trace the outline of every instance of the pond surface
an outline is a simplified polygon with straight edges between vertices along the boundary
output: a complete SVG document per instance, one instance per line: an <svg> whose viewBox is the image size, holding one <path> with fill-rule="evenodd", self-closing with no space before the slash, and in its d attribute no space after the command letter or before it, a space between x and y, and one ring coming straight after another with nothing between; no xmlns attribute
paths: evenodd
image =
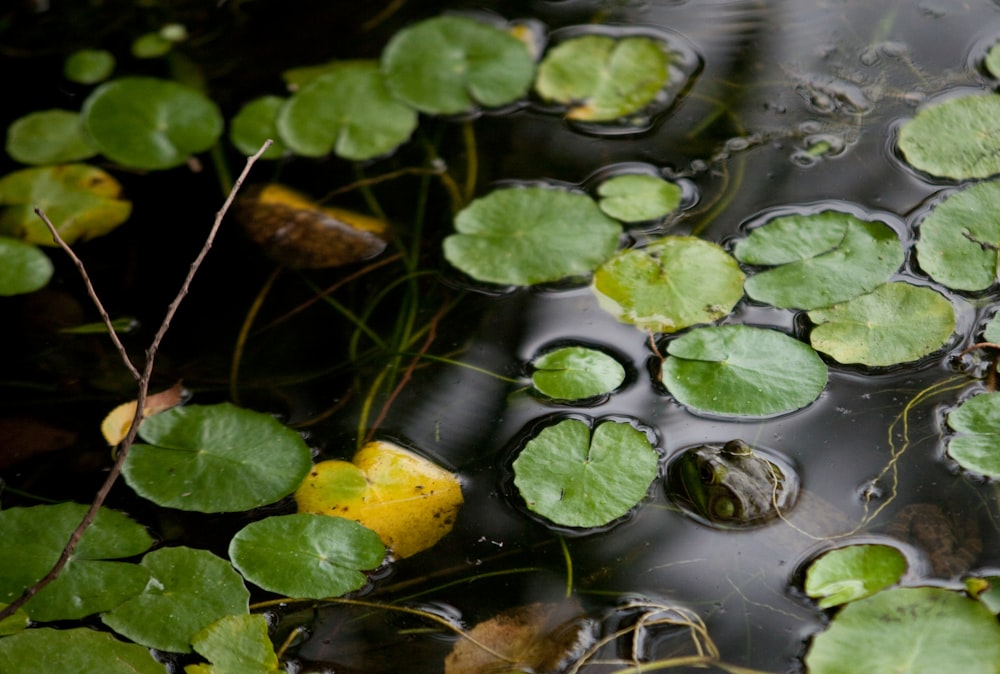
<svg viewBox="0 0 1000 674"><path fill-rule="evenodd" d="M239 382L230 390L230 361L239 326L273 267L235 228L224 231L162 351L157 385L183 378L197 403L229 399L278 416L304 433L320 458L349 458L366 434L397 440L461 475L465 502L453 532L433 548L379 572L365 598L407 603L467 628L504 610L565 599L568 589L604 634L636 623L640 599L698 616L727 663L768 671L798 671L809 639L828 619L800 591L802 566L832 542L796 534L780 522L748 530L719 530L687 518L669 499L661 474L637 510L599 532L563 530L528 512L513 486L512 456L537 429L564 416L629 421L653 435L663 465L685 448L740 438L784 456L796 469L802 487L854 523L886 504L860 538L873 541L905 505L932 502L957 519L974 519L983 542L973 568L1000 568L995 485L961 472L943 451L944 414L981 387L957 358L992 315L996 291L962 296L945 290L958 312L955 335L944 348L918 362L870 371L829 361L829 384L816 402L799 411L763 420L738 420L693 414L658 383L658 353L668 341L619 322L602 310L584 281L517 290L475 286L441 259L439 241L452 230L445 195L432 191L426 214L423 268L441 272L420 278L418 319L436 330L425 352L452 362L428 361L416 368L394 398L389 387L366 397L387 353L356 347L343 313L318 303L287 319L283 315L352 271L284 272L268 296L239 364ZM499 181L548 181L590 188L600 176L638 167L680 181L687 200L677 217L628 235L640 242L662 233L693 234L726 246L774 209L857 209L894 222L908 250L899 278L929 285L912 256L915 222L951 183L928 179L905 165L894 146L897 129L925 101L995 87L980 66L987 49L1000 37L1000 6L987 0L794 1L564 2L410 3L368 33L319 6L283 17L278 3L243 3L239 36L205 52L217 74L222 106L278 86L280 70L325 60L377 54L388 34L414 20L452 9L535 19L547 32L589 23L666 35L689 47L696 65L691 83L670 107L613 132L571 124L535 105L477 118L473 126L479 151L477 195ZM103 341L59 336L49 326L96 319L69 265L54 252L56 281L36 295L2 300L3 345L13 358L0 375L4 417L37 419L76 436L72 448L25 461L4 460L5 508L40 498L89 500L108 463L95 421L128 395L130 382ZM114 315L135 315L143 325L126 343L138 352L154 329L220 199L213 178L179 169L153 183L140 174L121 177L137 206L131 223L114 235L82 247L96 284ZM439 671L455 637L413 617L324 604L274 610L275 643L304 626L289 652L300 672ZM629 374L623 387L593 404L564 406L528 392L528 362L555 344L595 345L619 358ZM155 528L163 540L213 548L246 520L173 513L154 515L121 484L109 501ZM321 195L357 177L342 159L298 160L258 169L257 182L274 176L305 191ZM660 659L693 652L686 628L658 626L620 638L599 657ZM722 323L767 326L808 338L805 316L744 301ZM416 178L375 192L403 239L421 206ZM360 312L394 276L370 276L333 293L344 304ZM426 134L446 162L464 163L457 121ZM368 321L373 330L387 335L408 300L388 299ZM44 84L40 75L25 89L56 106L79 96ZM419 151L408 150L364 168L372 176L419 161ZM923 552L907 547L912 581L933 576ZM8 57L27 46L7 27ZM344 20L346 39L319 24ZM422 349L423 333L404 347L409 358ZM582 671L615 671L619 666L589 664ZM24 99L12 118L40 105ZM932 583L960 587L956 578L931 578ZM42 13L25 24L39 30ZM31 67L45 73L41 54Z"/></svg>

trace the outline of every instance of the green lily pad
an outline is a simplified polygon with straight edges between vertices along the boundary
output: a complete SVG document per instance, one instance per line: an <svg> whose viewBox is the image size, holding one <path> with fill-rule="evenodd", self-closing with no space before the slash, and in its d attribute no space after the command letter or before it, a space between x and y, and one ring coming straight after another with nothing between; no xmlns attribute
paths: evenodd
<svg viewBox="0 0 1000 674"><path fill-rule="evenodd" d="M995 344L1000 343L1000 317L1000 313L996 313L990 320L984 328L983 337L984 340Z"/></svg>
<svg viewBox="0 0 1000 674"><path fill-rule="evenodd" d="M655 241L644 248L623 250L599 267L594 275L592 286L601 307L619 320L652 332L674 332L693 325L712 322L727 315L743 296L744 275L735 260L716 244L693 237L670 236Z"/></svg>
<svg viewBox="0 0 1000 674"><path fill-rule="evenodd" d="M87 672L100 672L104 674L166 674L166 667L154 659L148 648L120 641L110 634L83 628L64 630L43 628L26 630L18 634L0 639L0 671L13 673L20 672L35 672L49 674L81 674Z"/></svg>
<svg viewBox="0 0 1000 674"><path fill-rule="evenodd" d="M314 79L297 91L279 111L276 124L281 138L293 152L303 156L320 157L332 152L345 159L364 160L389 153L409 138L418 122L416 111L393 98L387 90L383 76L374 62L359 61L347 64Z"/></svg>
<svg viewBox="0 0 1000 674"><path fill-rule="evenodd" d="M107 561L141 554L152 545L152 539L143 527L116 510L101 509L92 525L85 531L78 547L58 578L29 600L25 607L32 620L45 622L54 620L77 619L113 608L142 591L149 578L149 572L135 564ZM72 503L0 510L0 557L4 562L0 567L0 601L7 603L21 595L24 589L45 575L53 566L74 529L83 519L88 506Z"/></svg>
<svg viewBox="0 0 1000 674"><path fill-rule="evenodd" d="M775 416L804 407L814 401L824 389L827 381L827 368L813 349L793 338L774 330L741 325L698 328L668 343L660 380L680 403L697 411L717 415L758 418Z"/></svg>
<svg viewBox="0 0 1000 674"><path fill-rule="evenodd" d="M529 89L534 75L534 63L528 47L514 36L496 27L468 18L456 16L442 16L419 22L395 34L382 52L382 66L389 89L395 97L422 112L433 114L455 114L470 111L478 105L493 107L505 105L523 97Z"/></svg>
<svg viewBox="0 0 1000 674"><path fill-rule="evenodd" d="M982 213L994 213L1000 206L1000 182L978 183L947 196L923 219L918 229L917 258L921 268L937 281L952 289L973 291L984 290L996 283L1000 266L1000 220L990 217L983 217Z"/></svg>
<svg viewBox="0 0 1000 674"><path fill-rule="evenodd" d="M316 514L302 513L293 515L275 516L249 524L234 536L229 547L229 555L234 565L248 580L268 591L295 598L315 598L337 597L364 586L368 579L362 571L374 569L381 564L385 555L385 547L375 532L347 519Z"/></svg>
<svg viewBox="0 0 1000 674"><path fill-rule="evenodd" d="M0 234L15 237L34 244L53 246L57 245L48 229L34 211L36 207L44 211L63 239L69 244L105 235L127 220L131 212L131 202L120 198L121 186L112 176L98 168L82 164L67 164L19 170L0 178L0 206L4 207L0 216Z"/></svg>
<svg viewBox="0 0 1000 674"><path fill-rule="evenodd" d="M8 296L33 292L47 285L54 271L53 265L48 256L35 246L15 239L0 236L0 296Z"/></svg>
<svg viewBox="0 0 1000 674"><path fill-rule="evenodd" d="M547 52L539 67L535 88L543 99L569 105L567 119L598 122L621 118L640 110L652 102L668 83L670 58L663 44L651 38L638 36L625 37L618 39L603 35L587 35L567 40Z"/></svg>
<svg viewBox="0 0 1000 674"><path fill-rule="evenodd" d="M223 616L248 613L249 594L241 577L228 562L207 551L181 547L159 549L149 553L142 559L141 566L148 570L152 579L141 593L101 616L103 622L120 634L142 645L170 652L189 652L194 635Z"/></svg>
<svg viewBox="0 0 1000 674"><path fill-rule="evenodd" d="M278 159L286 153L287 149L279 137L276 122L278 114L286 99L276 96L265 96L253 100L245 104L231 121L230 132L230 140L239 151L249 156L258 151L266 140L271 139L273 144L260 156L265 159Z"/></svg>
<svg viewBox="0 0 1000 674"><path fill-rule="evenodd" d="M885 545L866 544L848 546L830 551L817 558L807 569L804 589L807 595L818 600L819 607L825 609L869 596L898 582L907 569L907 562L903 554L895 547Z"/></svg>
<svg viewBox="0 0 1000 674"><path fill-rule="evenodd" d="M0 637L7 636L18 633L28 628L30 624L30 618L23 608L18 608L12 615L0 620ZM6 609L8 604L4 603L0 603L0 609Z"/></svg>
<svg viewBox="0 0 1000 674"><path fill-rule="evenodd" d="M24 164L41 165L71 162L89 158L97 154L97 150L91 143L83 131L80 114L64 110L46 110L31 113L14 121L7 130L6 151L13 159Z"/></svg>
<svg viewBox="0 0 1000 674"><path fill-rule="evenodd" d="M839 304L809 312L808 317L816 325L810 336L811 346L842 363L856 363L869 366L885 366L916 360L942 347L952 335L955 327L954 309L950 301L932 289L901 282L885 283L869 293Z"/></svg>
<svg viewBox="0 0 1000 674"><path fill-rule="evenodd" d="M995 78L1000 78L1000 43L996 43L990 48L985 59L984 64L988 72Z"/></svg>
<svg viewBox="0 0 1000 674"><path fill-rule="evenodd" d="M298 434L283 426L272 417L224 403L217 405L176 407L146 419L139 430L140 437L149 444L136 444L132 448L122 470L126 482L140 495L162 506L204 512L231 512L247 510L277 501L293 492L312 467L310 450Z"/></svg>
<svg viewBox="0 0 1000 674"><path fill-rule="evenodd" d="M209 149L222 133L223 121L217 106L200 92L172 81L146 77L128 77L113 80L99 86L85 101L82 110L85 129L101 153L113 161L128 167L151 170L172 168L184 164L190 156Z"/></svg>
<svg viewBox="0 0 1000 674"><path fill-rule="evenodd" d="M625 379L626 373L624 367L613 357L599 350L580 346L569 346L550 351L536 358L532 363L533 372L531 376L533 387L542 394L552 399L568 401L581 400L607 394L621 386Z"/></svg>
<svg viewBox="0 0 1000 674"><path fill-rule="evenodd" d="M850 214L836 211L824 211L816 214L800 214L778 217L751 231L748 237L738 242L734 251L735 258L747 264L777 266L750 276L745 283L746 292L753 299L781 308L814 309L845 301L870 291L888 280L903 263L904 253L899 237L889 226L881 222L862 220Z"/></svg>
<svg viewBox="0 0 1000 674"><path fill-rule="evenodd" d="M965 586L967 593L974 597L984 604L989 610L995 614L1000 614L1000 576L986 576L984 577L970 577L965 580Z"/></svg>
<svg viewBox="0 0 1000 674"><path fill-rule="evenodd" d="M63 73L68 80L81 84L90 85L104 81L111 75L115 66L115 58L111 52L101 49L81 49L70 54L65 61Z"/></svg>
<svg viewBox="0 0 1000 674"><path fill-rule="evenodd" d="M604 214L587 195L552 188L534 187L514 187L496 190L472 202L456 215L455 223L456 234L448 236L443 242L445 258L453 265L476 280L499 284L530 285L554 281L591 272L614 252L621 234L621 225Z"/></svg>
<svg viewBox="0 0 1000 674"><path fill-rule="evenodd" d="M514 482L528 509L558 525L587 528L603 526L625 515L646 497L651 483L658 474L659 457L644 433L627 423L607 421L600 423L592 430L586 422L576 419L565 419L542 430L525 444L513 464Z"/></svg>
<svg viewBox="0 0 1000 674"><path fill-rule="evenodd" d="M920 110L915 117L904 124L899 131L898 144L905 158L914 168L934 176L962 180L988 177L1000 172L1000 94L966 96L947 100Z"/></svg>
<svg viewBox="0 0 1000 674"><path fill-rule="evenodd" d="M262 674L285 673L286 669L280 665L269 637L267 621L263 615L235 615L225 617L210 625L196 635L192 643L195 650L213 664L208 665L202 664L185 667L186 674Z"/></svg>
<svg viewBox="0 0 1000 674"><path fill-rule="evenodd" d="M943 672L962 672L966 674L996 673L1000 657L1000 628L994 615L982 604L959 593L932 587L890 589L849 604L836 616L828 629L815 637L805 657L806 667L811 674L827 674L862 671L868 674L888 674L900 672L911 674L939 674Z"/></svg>
<svg viewBox="0 0 1000 674"><path fill-rule="evenodd" d="M947 453L964 468L973 472L992 478L1000 477L1000 392L991 392L977 395L967 400L947 416L947 424L960 434L951 438L948 443Z"/></svg>
<svg viewBox="0 0 1000 674"><path fill-rule="evenodd" d="M663 217L677 209L681 203L682 191L678 185L655 176L642 174L632 174L613 177L601 183L596 191L600 197L599 206L606 214L623 222L638 222L652 220Z"/></svg>

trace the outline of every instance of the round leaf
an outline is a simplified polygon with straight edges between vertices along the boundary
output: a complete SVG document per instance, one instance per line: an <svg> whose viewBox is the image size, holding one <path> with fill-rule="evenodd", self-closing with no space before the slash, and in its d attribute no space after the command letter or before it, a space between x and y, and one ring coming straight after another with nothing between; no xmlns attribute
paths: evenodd
<svg viewBox="0 0 1000 674"><path fill-rule="evenodd" d="M0 297L33 292L45 286L49 281L53 273L53 265L48 256L36 247L11 238L0 237Z"/></svg>
<svg viewBox="0 0 1000 674"><path fill-rule="evenodd" d="M253 100L245 104L231 121L230 139L239 151L249 156L258 151L267 139L274 141L261 157L265 159L279 159L287 150L284 143L280 141L276 124L277 115L286 99L276 96L265 96Z"/></svg>
<svg viewBox="0 0 1000 674"><path fill-rule="evenodd" d="M526 443L513 464L515 483L528 509L558 525L573 527L600 527L625 515L645 497L658 472L658 455L643 432L626 423L605 421L592 430L588 424L576 419L567 419L544 429Z"/></svg>
<svg viewBox="0 0 1000 674"><path fill-rule="evenodd" d="M292 515L271 517L248 525L235 535L229 546L229 553L234 565L247 579L266 590L294 598L322 598L339 596L362 587L368 578L361 571L377 568L384 558L385 549L376 533L350 520L322 515L301 513Z"/></svg>
<svg viewBox="0 0 1000 674"><path fill-rule="evenodd" d="M773 330L740 325L696 329L670 342L667 348L668 356L662 365L661 380L668 390L680 403L697 411L717 415L741 417L769 417L796 410L813 402L825 388L827 377L826 366L814 351L806 345L782 333Z"/></svg>
<svg viewBox="0 0 1000 674"><path fill-rule="evenodd" d="M948 425L960 434L948 441L948 452L963 468L994 479L1000 477L1000 392L991 392L977 395L967 400L947 416Z"/></svg>
<svg viewBox="0 0 1000 674"><path fill-rule="evenodd" d="M532 384L543 395L558 400L572 401L585 399L607 394L615 390L624 382L626 374L624 367L613 357L599 350L577 346L557 349L541 355L532 362Z"/></svg>
<svg viewBox="0 0 1000 674"><path fill-rule="evenodd" d="M197 91L172 81L146 77L117 78L100 86L85 100L82 111L85 128L100 151L110 159L123 165L140 169L166 169L184 164L190 155L209 149L222 133L223 123L221 115L215 104Z"/></svg>
<svg viewBox="0 0 1000 674"><path fill-rule="evenodd" d="M70 561L56 580L41 590L24 607L33 620L44 621L75 619L110 609L142 591L149 578L148 572L137 565L106 560L129 557L142 553L152 545L152 540L144 528L120 512L102 508L82 538ZM72 532L83 519L88 506L72 503L0 510L0 560L0 602L8 603L22 593L24 589L45 575L55 563Z"/></svg>
<svg viewBox="0 0 1000 674"><path fill-rule="evenodd" d="M1000 219L989 217L982 217L983 213L995 213L1000 206L1000 182L982 182L951 194L944 199L924 218L919 228L919 240L916 247L919 264L932 278L952 289L975 291L987 289L996 282L1000 261Z"/></svg>
<svg viewBox="0 0 1000 674"><path fill-rule="evenodd" d="M837 615L828 629L815 637L804 660L810 674L828 674L861 671L871 674L906 672L910 674L939 674L943 672L962 672L966 674L994 674L1000 661L1000 626L990 611L981 603L958 593L938 588L920 587L887 590L848 605Z"/></svg>
<svg viewBox="0 0 1000 674"><path fill-rule="evenodd" d="M148 570L152 579L141 593L101 616L102 621L117 632L140 644L161 650L175 652L190 652L189 646L196 633L224 616L248 612L249 593L240 577L228 562L207 551L181 547L158 549L146 555L140 565Z"/></svg>
<svg viewBox="0 0 1000 674"><path fill-rule="evenodd" d="M587 35L567 40L549 51L540 65L535 88L544 99L571 105L566 118L584 121L606 121L626 116L640 110L653 101L669 80L668 64L670 59L662 44L648 37L635 36L618 39L603 35Z"/></svg>
<svg viewBox="0 0 1000 674"><path fill-rule="evenodd" d="M15 160L24 164L41 165L78 161L96 155L97 151L83 132L81 120L79 113L63 110L46 110L31 113L14 121L7 130L6 151Z"/></svg>
<svg viewBox="0 0 1000 674"><path fill-rule="evenodd" d="M609 216L625 222L639 222L660 218L679 208L682 195L682 189L676 184L651 175L635 174L616 176L601 183L597 190L600 197L599 206Z"/></svg>
<svg viewBox="0 0 1000 674"><path fill-rule="evenodd" d="M26 630L18 634L0 639L0 671L13 673L18 672L36 672L48 674L80 674L84 672L100 672L104 674L165 674L165 667L155 660L147 648L134 644L124 643L110 634L83 628L64 630L43 628Z"/></svg>
<svg viewBox="0 0 1000 674"><path fill-rule="evenodd" d="M345 159L364 160L389 153L409 138L418 123L416 111L394 99L387 91L383 77L375 63L356 61L315 78L299 90L279 111L276 124L281 138L293 152L304 156L320 157L332 152Z"/></svg>
<svg viewBox="0 0 1000 674"><path fill-rule="evenodd" d="M534 74L534 64L528 47L515 37L493 26L464 17L442 16L417 23L399 32L389 41L382 54L382 65L387 85L395 97L420 111L435 114L454 114L468 111L479 105L494 107L510 103L527 94Z"/></svg>
<svg viewBox="0 0 1000 674"><path fill-rule="evenodd" d="M162 506L205 512L241 511L272 503L292 493L311 468L311 452L299 435L283 426L270 416L225 404L210 406L187 406L174 408L146 419L138 432L147 443L134 445L122 468L125 481L140 495Z"/></svg>
<svg viewBox="0 0 1000 674"><path fill-rule="evenodd" d="M622 227L604 214L587 195L557 189L537 187L516 187L496 190L472 202L455 217L456 233L444 240L444 256L454 266L477 280L502 284L527 285L549 282L590 272L609 257L617 246Z"/></svg>
<svg viewBox="0 0 1000 674"><path fill-rule="evenodd" d="M805 591L808 596L818 600L819 607L825 609L869 596L898 582L907 569L907 562L902 553L894 547L885 545L866 544L849 546L829 551L814 561L806 571Z"/></svg>
<svg viewBox="0 0 1000 674"><path fill-rule="evenodd" d="M986 177L1000 173L1000 94L966 96L948 100L922 109L900 129L898 144L907 161L915 168L935 176L960 180Z"/></svg>
<svg viewBox="0 0 1000 674"><path fill-rule="evenodd" d="M70 54L64 65L64 74L66 78L76 83L88 85L95 84L109 78L115 66L115 58L109 51L100 49L81 49Z"/></svg>
<svg viewBox="0 0 1000 674"><path fill-rule="evenodd" d="M734 255L742 262L755 265L779 265L772 269L752 275L745 283L747 294L753 299L783 308L812 309L845 301L867 292L887 281L903 262L904 255L901 243L895 232L883 222L865 221L847 213L832 211L779 217L755 229L735 246Z"/></svg>
<svg viewBox="0 0 1000 674"><path fill-rule="evenodd" d="M68 164L55 166L25 169L11 173L0 179L0 205L5 207L0 215L0 235L12 236L35 244L53 246L57 245L45 224L33 210L37 207L45 213L66 243L71 244L105 235L127 220L131 212L131 203L120 198L121 186L113 177L100 169L83 164Z"/></svg>
<svg viewBox="0 0 1000 674"><path fill-rule="evenodd" d="M717 245L694 237L665 237L641 249L622 250L601 266L594 275L592 286L601 307L622 321L653 332L674 332L693 325L714 321L728 314L743 295L744 275L735 260Z"/></svg>
<svg viewBox="0 0 1000 674"><path fill-rule="evenodd" d="M184 670L190 674L198 674L203 671L207 674L274 674L288 672L280 666L268 633L267 619L262 615L256 615L234 615L224 617L205 628L194 637L192 645L196 651L211 662L212 666L204 666L205 670L193 670L189 667Z"/></svg>
<svg viewBox="0 0 1000 674"><path fill-rule="evenodd" d="M434 545L451 530L463 499L460 482L456 476L423 457L388 442L377 441L368 443L353 457L352 463L336 460L317 463L295 494L299 511L330 515L351 519L376 532L397 558L409 557Z"/></svg>
<svg viewBox="0 0 1000 674"><path fill-rule="evenodd" d="M811 346L842 363L857 363L869 366L885 366L916 360L943 346L951 336L955 327L954 308L948 300L932 289L894 281L880 286L869 293L840 304L808 312L809 319L816 324L810 336Z"/></svg>
<svg viewBox="0 0 1000 674"><path fill-rule="evenodd" d="M1000 313L996 313L985 326L983 336L984 340L995 344L1000 342Z"/></svg>

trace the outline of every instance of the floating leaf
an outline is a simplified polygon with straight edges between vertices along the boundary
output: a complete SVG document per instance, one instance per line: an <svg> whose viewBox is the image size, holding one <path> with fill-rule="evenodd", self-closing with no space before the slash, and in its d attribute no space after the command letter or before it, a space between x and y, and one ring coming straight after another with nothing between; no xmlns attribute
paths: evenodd
<svg viewBox="0 0 1000 674"><path fill-rule="evenodd" d="M445 661L444 674L487 674L504 671L511 672L561 672L582 656L585 649L593 643L594 639L582 608L575 599L559 603L546 604L537 603L511 608L473 626L465 639L458 639Z"/></svg>
<svg viewBox="0 0 1000 674"><path fill-rule="evenodd" d="M746 280L745 288L750 298L782 308L813 309L845 301L867 292L887 281L903 262L904 255L901 243L896 233L886 223L862 220L850 214L836 211L824 211L812 214L798 214L778 217L751 231L748 237L738 242L734 251L735 257L742 262L754 265L778 265L771 269L754 274Z"/></svg>
<svg viewBox="0 0 1000 674"><path fill-rule="evenodd" d="M82 49L74 52L68 56L64 64L64 76L68 79L79 84L90 85L106 80L111 74L115 66L115 58L111 52L101 49Z"/></svg>
<svg viewBox="0 0 1000 674"><path fill-rule="evenodd" d="M634 36L617 39L603 35L587 35L569 39L548 51L539 67L535 88L544 99L570 105L566 118L584 121L606 121L626 116L638 111L653 101L668 82L670 57L661 43L648 37Z"/></svg>
<svg viewBox="0 0 1000 674"><path fill-rule="evenodd" d="M277 96L262 96L246 103L231 121L230 132L230 140L239 151L249 156L257 152L266 140L272 140L272 145L260 156L265 159L278 159L286 153L287 149L279 137L276 122L279 111L287 100Z"/></svg>
<svg viewBox="0 0 1000 674"><path fill-rule="evenodd" d="M807 569L804 589L807 595L818 600L819 607L825 609L869 596L898 582L907 569L906 559L897 548L885 545L866 544L848 546L830 551L817 558Z"/></svg>
<svg viewBox="0 0 1000 674"><path fill-rule="evenodd" d="M235 214L250 237L270 256L290 268L324 268L358 262L382 253L386 245L385 234L388 224L382 220L344 209L320 206L302 194L278 184L270 184L261 188L253 187L246 190L238 200Z"/></svg>
<svg viewBox="0 0 1000 674"><path fill-rule="evenodd" d="M417 23L395 34L382 52L382 65L387 85L395 97L420 111L433 114L455 114L469 111L477 105L496 107L513 102L527 93L534 75L534 64L528 47L514 36L493 26L464 17L442 16Z"/></svg>
<svg viewBox="0 0 1000 674"><path fill-rule="evenodd" d="M38 592L24 607L34 621L76 619L111 609L142 591L149 578L148 572L138 565L107 560L129 557L142 553L152 545L152 540L144 528L120 512L102 508L89 528L84 532L81 542L57 579ZM8 603L52 568L73 531L83 519L88 506L72 503L11 509L0 511L0 557L4 562L0 567L0 601Z"/></svg>
<svg viewBox="0 0 1000 674"><path fill-rule="evenodd" d="M0 237L0 296L8 296L33 292L47 285L54 271L53 264L46 254L33 245L12 238Z"/></svg>
<svg viewBox="0 0 1000 674"><path fill-rule="evenodd" d="M375 532L347 519L306 513L275 516L249 524L234 536L229 547L229 555L234 565L247 579L266 590L294 598L316 598L336 597L363 587L367 580L362 571L377 568L383 561L386 550Z"/></svg>
<svg viewBox="0 0 1000 674"><path fill-rule="evenodd" d="M890 589L849 604L837 615L828 629L815 637L805 657L806 667L811 674L828 674L861 671L871 674L906 672L910 674L939 674L943 672L962 672L966 674L994 674L1000 664L1000 628L994 615L982 604L961 594L939 588L921 587Z"/></svg>
<svg viewBox="0 0 1000 674"><path fill-rule="evenodd" d="M558 189L537 187L516 187L496 190L470 203L455 218L455 233L444 240L444 256L454 266L477 280L499 284L532 285L589 273L613 253L621 233L620 225L602 213L595 203L585 195Z"/></svg>
<svg viewBox="0 0 1000 674"><path fill-rule="evenodd" d="M23 608L18 608L12 615L0 620L0 637L12 635L27 629L30 624L30 618ZM0 609L6 609L9 604L0 603Z"/></svg>
<svg viewBox="0 0 1000 674"><path fill-rule="evenodd" d="M826 387L827 368L814 350L797 340L774 330L741 325L699 328L669 342L661 374L662 383L680 403L701 412L738 417L769 417L796 410L813 402Z"/></svg>
<svg viewBox="0 0 1000 674"><path fill-rule="evenodd" d="M103 334L107 334L108 330L108 326L102 321L95 322L83 323L72 327L60 328L58 332L62 334L88 335ZM133 317L122 317L111 320L111 327L116 334L128 334L134 332L140 325L138 320Z"/></svg>
<svg viewBox="0 0 1000 674"><path fill-rule="evenodd" d="M140 59L148 59L161 57L168 53L173 48L174 43L165 37L159 32L152 32L141 35L132 42L131 50L132 55Z"/></svg>
<svg viewBox="0 0 1000 674"><path fill-rule="evenodd" d="M543 429L526 443L513 464L515 484L528 509L558 525L573 527L597 527L605 525L625 515L646 496L650 485L657 475L659 457L644 433L627 423L607 421L600 423L592 430L588 424L578 419L566 419Z"/></svg>
<svg viewBox="0 0 1000 674"><path fill-rule="evenodd" d="M358 61L316 77L294 94L278 113L277 126L281 138L293 152L304 156L321 157L333 152L340 157L353 160L364 160L389 153L409 138L418 122L416 111L393 98L387 90L383 76L374 62Z"/></svg>
<svg viewBox="0 0 1000 674"><path fill-rule="evenodd" d="M460 483L456 476L424 458L391 443L379 441L367 443L350 462L333 460L318 463L295 493L299 511L336 516L354 520L378 533L383 543L399 558L406 558L431 547L450 531L463 500Z"/></svg>
<svg viewBox="0 0 1000 674"><path fill-rule="evenodd" d="M638 222L652 220L663 217L677 209L681 203L682 191L678 185L655 176L642 174L632 174L613 177L601 183L596 191L601 198L598 203L601 210L610 216L624 222Z"/></svg>
<svg viewBox="0 0 1000 674"><path fill-rule="evenodd" d="M693 325L714 321L728 314L743 295L744 275L735 260L717 245L694 237L678 237L670 236L653 242L644 248L621 251L601 266L594 275L592 286L601 307L622 321L636 325L639 329L657 332L674 332Z"/></svg>
<svg viewBox="0 0 1000 674"><path fill-rule="evenodd" d="M101 616L103 622L120 634L140 644L165 651L186 653L196 633L224 616L248 612L249 593L240 576L228 562L207 551L181 547L164 548L148 553L141 562L141 566L148 570L151 578L143 592Z"/></svg>
<svg viewBox="0 0 1000 674"><path fill-rule="evenodd" d="M209 149L221 135L224 120L215 104L198 91L172 81L146 77L128 77L113 80L98 87L84 102L82 113L85 127L95 144L106 157L125 166L142 169L167 169L184 164L189 156Z"/></svg>
<svg viewBox="0 0 1000 674"><path fill-rule="evenodd" d="M81 674L87 672L99 672L103 674L166 674L166 668L154 659L148 648L120 641L110 634L86 628L63 630L43 628L26 630L18 634L0 639L0 671L12 673L23 672L35 672L47 674Z"/></svg>
<svg viewBox="0 0 1000 674"><path fill-rule="evenodd" d="M220 619L197 634L192 642L194 649L213 664L208 665L202 664L185 666L185 674L262 674L283 673L288 671L280 665L269 637L267 621L263 615L233 615Z"/></svg>
<svg viewBox="0 0 1000 674"><path fill-rule="evenodd" d="M919 110L914 118L905 123L899 131L898 144L907 161L915 168L935 176L960 180L988 177L1000 172L1000 94L966 96L947 100Z"/></svg>
<svg viewBox="0 0 1000 674"><path fill-rule="evenodd" d="M82 164L63 165L24 169L6 175L0 181L0 205L5 207L0 215L0 233L40 245L57 246L47 227L34 211L36 207L44 212L67 244L103 236L127 220L131 212L131 202L120 198L121 186L112 176L98 168Z"/></svg>
<svg viewBox="0 0 1000 674"><path fill-rule="evenodd" d="M1000 392L991 392L977 395L967 400L947 416L947 424L959 434L948 441L948 454L967 470L992 478L1000 478Z"/></svg>
<svg viewBox="0 0 1000 674"><path fill-rule="evenodd" d="M205 512L225 512L246 510L277 501L293 492L312 466L310 451L299 435L283 426L272 417L224 403L218 405L177 407L146 419L138 430L141 438L151 444L135 444L122 467L126 482L140 495L162 506Z"/></svg>
<svg viewBox="0 0 1000 674"><path fill-rule="evenodd" d="M613 357L599 350L578 346L572 346L549 351L532 361L532 385L542 394L552 399L570 401L581 400L607 394L621 386L625 379L626 373L624 367Z"/></svg>
<svg viewBox="0 0 1000 674"><path fill-rule="evenodd" d="M1000 43L996 43L990 48L985 59L984 64L988 72L995 78L1000 78Z"/></svg>
<svg viewBox="0 0 1000 674"><path fill-rule="evenodd" d="M137 401L132 401L120 405L113 409L104 419L101 424L101 432L108 444L113 446L119 444L126 436L135 416ZM159 413L176 406L182 402L184 390L179 381L175 386L147 397L144 406L144 416L148 417Z"/></svg>
<svg viewBox="0 0 1000 674"><path fill-rule="evenodd" d="M946 298L930 288L914 286L904 282L892 282L880 286L871 292L843 303L808 312L808 317L816 325L810 336L811 346L842 363L857 363L869 366L885 366L916 360L942 347L952 335L955 327L954 307Z"/></svg>
<svg viewBox="0 0 1000 674"><path fill-rule="evenodd" d="M89 141L83 131L79 113L63 110L46 110L31 113L14 121L8 128L6 144L6 151L16 161L26 164L39 165L71 162L89 158L97 154L97 150Z"/></svg>
<svg viewBox="0 0 1000 674"><path fill-rule="evenodd" d="M1000 313L996 313L990 320L984 328L983 337L984 340L995 344L1000 343L1000 317Z"/></svg>
<svg viewBox="0 0 1000 674"><path fill-rule="evenodd" d="M983 217L983 213L995 213L1000 207L1000 182L982 182L951 194L936 205L920 224L917 256L920 266L934 279L952 289L975 291L987 289L996 282L1000 263L1000 218Z"/></svg>
<svg viewBox="0 0 1000 674"><path fill-rule="evenodd" d="M1000 613L1000 576L987 576L982 578L976 577L970 577L965 580L965 584L966 592L980 601L992 612L996 614Z"/></svg>

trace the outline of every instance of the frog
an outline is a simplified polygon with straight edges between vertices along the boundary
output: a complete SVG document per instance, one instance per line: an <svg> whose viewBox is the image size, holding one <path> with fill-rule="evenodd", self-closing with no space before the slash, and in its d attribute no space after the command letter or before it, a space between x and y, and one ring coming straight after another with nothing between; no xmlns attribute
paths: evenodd
<svg viewBox="0 0 1000 674"><path fill-rule="evenodd" d="M670 465L667 476L667 485L672 499L690 516L706 525L724 529L741 529L765 526L779 519L797 532L814 539L833 539L854 533L862 528L819 497L799 489L793 468L774 453L752 447L740 438L718 445L701 445L684 450ZM945 578L959 576L974 564L983 548L975 518L951 518L937 504L915 503L903 507L882 533L915 545L926 553L934 576Z"/></svg>

